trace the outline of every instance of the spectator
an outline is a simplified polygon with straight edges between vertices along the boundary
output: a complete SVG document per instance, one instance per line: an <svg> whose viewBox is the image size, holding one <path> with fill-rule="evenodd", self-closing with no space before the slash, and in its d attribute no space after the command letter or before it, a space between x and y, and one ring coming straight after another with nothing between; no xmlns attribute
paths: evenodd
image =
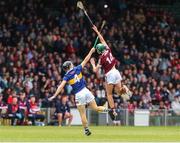
<svg viewBox="0 0 180 143"><path fill-rule="evenodd" d="M28 113L27 106L28 103L26 97L25 92L22 92L22 90L19 94L19 106L20 110L24 117L26 117L27 113Z"/></svg>
<svg viewBox="0 0 180 143"><path fill-rule="evenodd" d="M137 108L137 102L135 100L134 102L130 102L128 105L128 110L130 114L133 114L135 109Z"/></svg>
<svg viewBox="0 0 180 143"><path fill-rule="evenodd" d="M159 103L162 99L161 92L161 90L159 86L158 86L155 92L156 101Z"/></svg>
<svg viewBox="0 0 180 143"><path fill-rule="evenodd" d="M134 91L132 96L131 99L133 101L137 101L139 103L141 100L141 98L139 94L137 89L134 90L136 91Z"/></svg>
<svg viewBox="0 0 180 143"><path fill-rule="evenodd" d="M18 98L15 96L13 96L12 99L12 103L8 104L8 116L11 120L11 125L16 125L17 124L17 120L18 120L20 125L24 124L23 123L24 117L20 110L18 103Z"/></svg>
<svg viewBox="0 0 180 143"><path fill-rule="evenodd" d="M159 110L158 111L158 115L163 116L165 113L165 109L167 109L163 101L160 101Z"/></svg>
<svg viewBox="0 0 180 143"><path fill-rule="evenodd" d="M11 91L11 95L10 93L9 95L7 103L10 104L12 103L13 97L16 97L16 95L15 91Z"/></svg>
<svg viewBox="0 0 180 143"><path fill-rule="evenodd" d="M67 101L67 96L63 96L63 97L58 96L57 98L59 99L56 101L56 110L55 112L57 115L59 127L60 126L62 125L62 121L68 119L68 126L70 126L73 118L72 114L70 112L70 108Z"/></svg>
<svg viewBox="0 0 180 143"><path fill-rule="evenodd" d="M41 110L37 102L36 103L36 99L34 95L31 95L30 98L30 100L27 107L28 107L28 117L30 121L31 119L32 125L36 125L35 122L36 120L40 120L42 123L44 121L45 117L41 112Z"/></svg>
<svg viewBox="0 0 180 143"><path fill-rule="evenodd" d="M168 89L167 90L167 86L164 86L161 93L162 95L162 96L163 101L169 101L169 97L170 95L169 96L170 93Z"/></svg>
<svg viewBox="0 0 180 143"><path fill-rule="evenodd" d="M0 92L0 118L3 117L5 117L7 112L7 107L8 109L7 105L3 102L3 96Z"/></svg>
<svg viewBox="0 0 180 143"><path fill-rule="evenodd" d="M180 103L179 98L180 97L176 96L175 95L174 100L171 105L174 113L177 115L180 115Z"/></svg>

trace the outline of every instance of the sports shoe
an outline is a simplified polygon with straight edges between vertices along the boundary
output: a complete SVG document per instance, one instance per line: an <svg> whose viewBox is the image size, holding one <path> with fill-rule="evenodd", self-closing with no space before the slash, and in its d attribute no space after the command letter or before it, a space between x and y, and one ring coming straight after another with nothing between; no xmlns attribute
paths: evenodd
<svg viewBox="0 0 180 143"><path fill-rule="evenodd" d="M89 129L85 129L85 135L90 136L91 134L90 130Z"/></svg>
<svg viewBox="0 0 180 143"><path fill-rule="evenodd" d="M109 112L110 117L112 121L114 121L117 115L116 111L114 110L116 109L111 109Z"/></svg>
<svg viewBox="0 0 180 143"><path fill-rule="evenodd" d="M121 96L125 102L126 101L129 100L132 95L132 92L128 89L126 85L123 85L123 87L126 91L127 92L121 95Z"/></svg>

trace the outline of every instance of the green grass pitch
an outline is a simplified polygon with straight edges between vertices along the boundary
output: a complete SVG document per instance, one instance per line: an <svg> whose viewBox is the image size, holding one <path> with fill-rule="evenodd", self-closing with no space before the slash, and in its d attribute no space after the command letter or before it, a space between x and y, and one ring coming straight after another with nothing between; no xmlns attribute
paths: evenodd
<svg viewBox="0 0 180 143"><path fill-rule="evenodd" d="M85 136L83 133L82 127L80 126L64 127L52 126L54 127L47 126L43 127L31 126L27 126L21 127L17 126L11 127L13 126L0 126L0 142L16 142L20 141L23 142L168 142L177 141L175 142L180 142L180 127L127 127L99 126L90 126L91 132L92 130L92 135L90 136Z"/></svg>

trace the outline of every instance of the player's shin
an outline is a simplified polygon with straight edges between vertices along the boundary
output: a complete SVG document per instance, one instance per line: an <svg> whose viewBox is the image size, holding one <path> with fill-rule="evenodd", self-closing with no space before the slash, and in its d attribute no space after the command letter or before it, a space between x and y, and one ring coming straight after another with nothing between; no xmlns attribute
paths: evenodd
<svg viewBox="0 0 180 143"><path fill-rule="evenodd" d="M113 109L115 108L113 97L113 95L111 94L107 94L107 97L110 108Z"/></svg>
<svg viewBox="0 0 180 143"><path fill-rule="evenodd" d="M113 92L114 85L106 83L108 84L104 85L106 86L107 98L110 108L113 109L115 108L113 96L112 94Z"/></svg>
<svg viewBox="0 0 180 143"><path fill-rule="evenodd" d="M86 116L85 105L81 105L77 106L78 109L80 114L83 127L85 128L89 125L88 124Z"/></svg>
<svg viewBox="0 0 180 143"><path fill-rule="evenodd" d="M88 127L88 122L86 116L85 105L80 105L76 107L78 108L81 118L82 124L84 128L84 132L86 136L87 134L87 136L91 135L91 133Z"/></svg>
<svg viewBox="0 0 180 143"><path fill-rule="evenodd" d="M70 126L72 121L73 117L71 114L68 120L68 126Z"/></svg>

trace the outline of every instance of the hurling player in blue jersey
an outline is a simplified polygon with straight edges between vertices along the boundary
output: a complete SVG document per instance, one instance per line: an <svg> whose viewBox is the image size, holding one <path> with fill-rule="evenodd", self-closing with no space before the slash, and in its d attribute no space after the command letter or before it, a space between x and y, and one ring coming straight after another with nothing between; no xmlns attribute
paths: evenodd
<svg viewBox="0 0 180 143"><path fill-rule="evenodd" d="M63 68L66 72L65 76L63 77L63 81L62 81L54 95L48 100L50 100L54 99L62 90L66 84L67 83L71 85L73 89L73 93L75 94L75 101L80 114L82 123L85 131L85 135L90 135L91 133L88 127L88 124L86 116L85 105L87 104L94 110L100 112L105 112L107 111L105 107L101 106L97 106L93 95L86 87L86 83L82 75L82 70L86 64L90 59L92 54L95 52L95 48L92 48L88 54L85 58L80 65L76 66L73 65L71 61L67 61L63 63Z"/></svg>

